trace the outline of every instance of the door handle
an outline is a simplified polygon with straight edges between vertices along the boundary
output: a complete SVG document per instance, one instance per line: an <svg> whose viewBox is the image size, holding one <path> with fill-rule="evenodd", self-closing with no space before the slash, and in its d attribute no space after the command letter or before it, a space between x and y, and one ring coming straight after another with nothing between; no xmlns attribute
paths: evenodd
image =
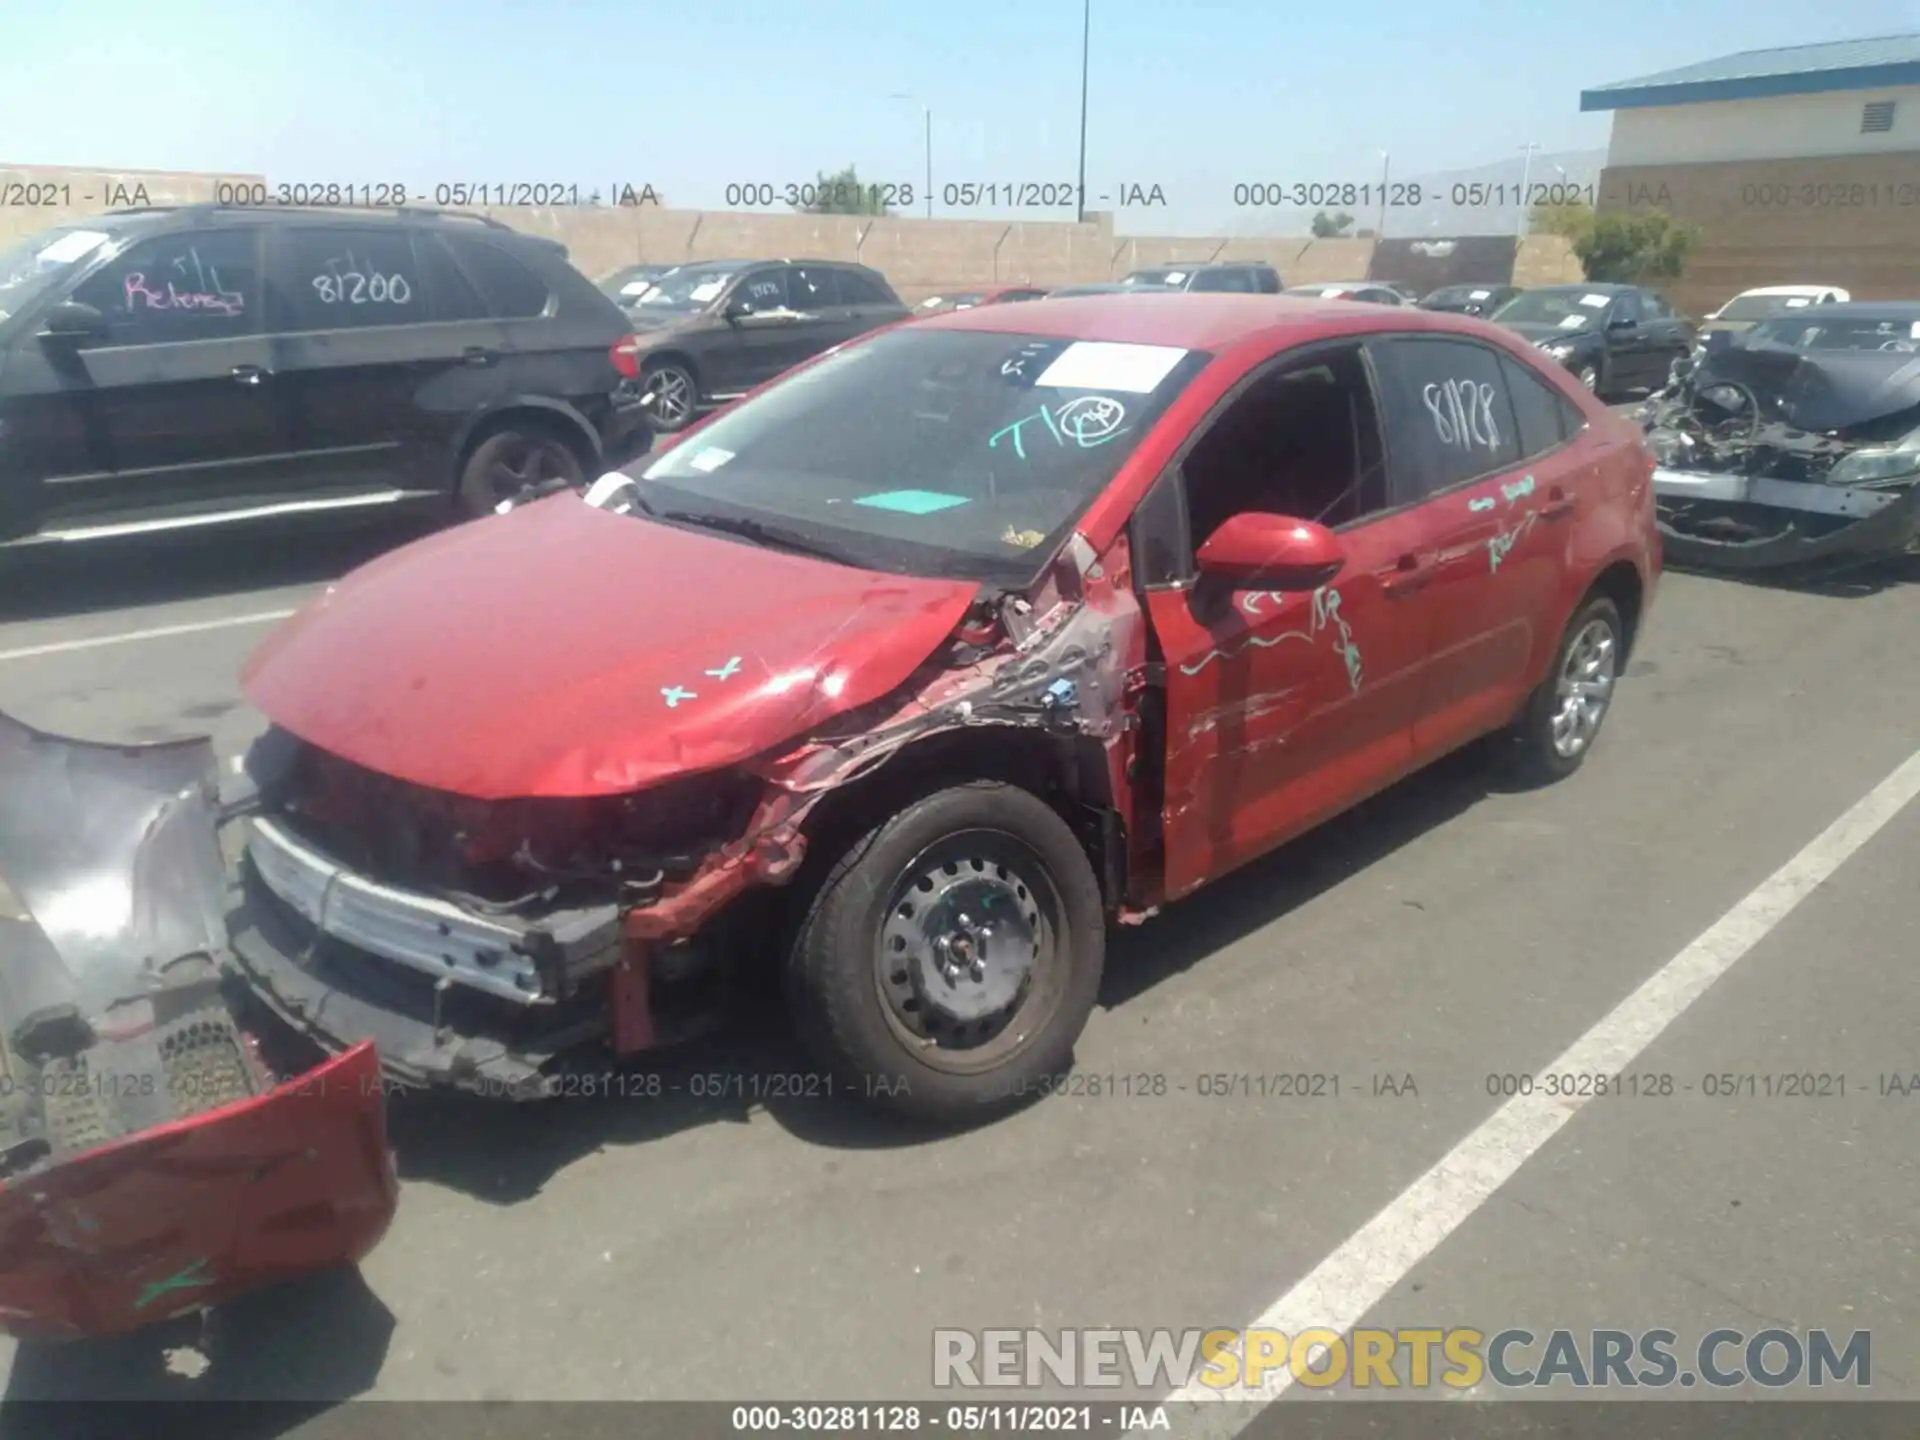
<svg viewBox="0 0 1920 1440"><path fill-rule="evenodd" d="M496 358L495 353L482 347L466 347L462 353L462 360L465 365L477 367L484 367L492 365Z"/></svg>
<svg viewBox="0 0 1920 1440"><path fill-rule="evenodd" d="M1408 553L1401 556L1394 567L1381 573L1383 592L1390 598L1405 598L1423 589L1433 578L1433 568L1423 563L1417 554Z"/></svg>
<svg viewBox="0 0 1920 1440"><path fill-rule="evenodd" d="M229 372L230 376L236 383L257 387L270 372L258 365L244 364L233 366Z"/></svg>
<svg viewBox="0 0 1920 1440"><path fill-rule="evenodd" d="M1572 514L1577 502L1560 487L1553 487L1548 493L1547 503L1543 505L1538 513L1545 520L1555 520L1565 518Z"/></svg>

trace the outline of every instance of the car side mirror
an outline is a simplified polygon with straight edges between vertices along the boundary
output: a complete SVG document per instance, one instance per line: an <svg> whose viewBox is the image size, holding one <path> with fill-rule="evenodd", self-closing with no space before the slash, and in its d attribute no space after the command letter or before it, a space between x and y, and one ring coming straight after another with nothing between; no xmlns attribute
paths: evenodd
<svg viewBox="0 0 1920 1440"><path fill-rule="evenodd" d="M40 334L41 339L74 340L99 337L106 334L108 328L104 315L96 307L79 302L65 301L52 307L47 313Z"/></svg>
<svg viewBox="0 0 1920 1440"><path fill-rule="evenodd" d="M1224 521L1198 549L1195 560L1201 575L1240 590L1308 591L1329 582L1344 566L1346 558L1341 540L1333 531L1316 522L1261 512L1241 512Z"/></svg>

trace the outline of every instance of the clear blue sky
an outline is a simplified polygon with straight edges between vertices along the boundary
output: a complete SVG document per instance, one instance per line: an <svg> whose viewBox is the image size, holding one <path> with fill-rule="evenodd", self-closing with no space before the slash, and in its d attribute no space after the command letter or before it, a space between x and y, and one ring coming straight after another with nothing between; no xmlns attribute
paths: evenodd
<svg viewBox="0 0 1920 1440"><path fill-rule="evenodd" d="M1073 181L1078 139L1082 0L700 0L675 6L620 0L17 0L7 5L0 63L0 162L264 172L274 181L653 183L674 206L719 207L728 181L798 181L852 161L866 181L922 179L922 115L901 91L932 109L935 182ZM1533 139L1547 152L1604 147L1608 117L1578 111L1580 89L1748 48L1920 30L1917 0L1607 0L1603 3L1533 0L1213 0L1093 0L1088 193L1123 182L1161 185L1169 203L1162 216L1123 215L1121 229L1220 233L1236 180L1374 180L1384 148L1401 177L1499 161Z"/></svg>

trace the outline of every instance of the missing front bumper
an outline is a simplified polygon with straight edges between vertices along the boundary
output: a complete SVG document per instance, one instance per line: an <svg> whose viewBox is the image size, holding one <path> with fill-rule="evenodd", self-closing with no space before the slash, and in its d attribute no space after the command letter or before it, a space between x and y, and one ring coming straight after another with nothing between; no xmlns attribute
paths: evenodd
<svg viewBox="0 0 1920 1440"><path fill-rule="evenodd" d="M247 998L221 975L224 872L216 842L213 748L205 740L136 746L104 746L42 733L0 714L0 887L11 909L0 921L0 1168L0 1329L19 1336L65 1338L117 1334L275 1282L360 1260L386 1232L398 1198L376 1053L366 1044L283 1080L266 1061Z"/></svg>
<svg viewBox="0 0 1920 1440"><path fill-rule="evenodd" d="M1900 555L1920 536L1920 485L1901 490L1832 485L1731 474L1685 471L1661 467L1653 475L1665 559L1680 567L1745 572L1794 569L1848 561L1861 562ZM1718 516L1752 516L1766 523L1740 527L1757 533L1722 540L1700 532Z"/></svg>

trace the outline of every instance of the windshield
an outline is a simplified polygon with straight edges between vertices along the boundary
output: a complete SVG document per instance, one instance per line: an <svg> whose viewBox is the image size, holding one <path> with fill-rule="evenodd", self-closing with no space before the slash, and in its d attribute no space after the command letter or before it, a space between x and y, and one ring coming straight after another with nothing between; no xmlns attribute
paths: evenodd
<svg viewBox="0 0 1920 1440"><path fill-rule="evenodd" d="M1784 310L1807 308L1811 302L1811 297L1803 296L1749 295L1737 297L1724 306L1715 318L1722 320L1751 321L1778 314Z"/></svg>
<svg viewBox="0 0 1920 1440"><path fill-rule="evenodd" d="M1570 331L1596 328L1613 298L1606 293L1569 288L1533 290L1516 296L1489 318L1500 323L1546 325Z"/></svg>
<svg viewBox="0 0 1920 1440"><path fill-rule="evenodd" d="M1493 298L1494 292L1491 288L1460 285L1441 288L1425 297L1424 304L1430 306L1442 306L1484 304Z"/></svg>
<svg viewBox="0 0 1920 1440"><path fill-rule="evenodd" d="M1910 353L1920 349L1920 318L1856 316L1841 318L1817 314L1789 317L1783 316L1762 322L1749 331L1745 342L1749 347L1768 346L1807 351L1880 351Z"/></svg>
<svg viewBox="0 0 1920 1440"><path fill-rule="evenodd" d="M693 312L703 309L717 298L738 270L734 267L687 266L657 276L651 286L633 302L638 308Z"/></svg>
<svg viewBox="0 0 1920 1440"><path fill-rule="evenodd" d="M0 251L0 320L20 311L65 278L112 237L105 230L65 227L41 233Z"/></svg>
<svg viewBox="0 0 1920 1440"><path fill-rule="evenodd" d="M637 470L649 509L750 519L803 538L807 545L864 568L1022 583L1111 479L1166 408L1210 357L1178 348L914 328L884 334L812 366L750 399Z"/></svg>
<svg viewBox="0 0 1920 1440"><path fill-rule="evenodd" d="M653 265L640 265L621 268L598 283L602 292L618 300L630 303L651 289L656 280L670 271L672 267Z"/></svg>
<svg viewBox="0 0 1920 1440"><path fill-rule="evenodd" d="M1174 269L1150 269L1133 271L1120 282L1124 287L1179 288L1188 280L1190 272Z"/></svg>
<svg viewBox="0 0 1920 1440"><path fill-rule="evenodd" d="M922 302L917 308L922 311L929 311L964 308L979 304L985 296L980 292L958 294L930 297Z"/></svg>

